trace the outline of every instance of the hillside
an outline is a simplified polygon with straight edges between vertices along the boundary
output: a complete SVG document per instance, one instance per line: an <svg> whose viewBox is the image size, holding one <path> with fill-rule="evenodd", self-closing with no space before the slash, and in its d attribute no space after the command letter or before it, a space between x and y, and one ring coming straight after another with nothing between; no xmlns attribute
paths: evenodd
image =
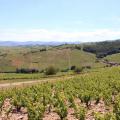
<svg viewBox="0 0 120 120"><path fill-rule="evenodd" d="M120 63L120 53L118 53L116 54L110 55L104 58L105 59L107 59L109 61L116 62Z"/></svg>
<svg viewBox="0 0 120 120"><path fill-rule="evenodd" d="M97 56L95 57L101 58L106 57L108 55L117 54L115 53L120 53L120 40L115 40L113 41L109 41L99 42L86 44L84 45L83 50L87 52L93 53Z"/></svg>
<svg viewBox="0 0 120 120"><path fill-rule="evenodd" d="M63 70L69 68L70 66L74 66L74 65L79 67L84 66L90 66L93 68L102 67L105 65L97 61L97 58L102 58L107 59L112 62L119 62L120 54L119 55L120 49L120 40L115 40L117 41L107 41L94 43L76 44L66 44L54 46L44 46L40 45L30 46L6 46L8 47L2 46L0 48L0 72L13 72L17 69L15 68L35 68L41 71L41 70L45 69L50 66L53 66L61 70Z"/></svg>
<svg viewBox="0 0 120 120"><path fill-rule="evenodd" d="M85 52L81 50L75 49L71 49L67 47L60 46L56 47L47 47L47 51L46 48L39 46L33 46L31 47L0 47L0 72L7 71L15 71L17 67L18 68L35 68L40 69L38 70L44 69L49 66L55 66L55 67L60 69L64 69L68 68L68 67L73 65L80 66L84 66L89 65L93 67L98 67L102 65L98 63L95 63L96 59L95 55L90 53Z"/></svg>

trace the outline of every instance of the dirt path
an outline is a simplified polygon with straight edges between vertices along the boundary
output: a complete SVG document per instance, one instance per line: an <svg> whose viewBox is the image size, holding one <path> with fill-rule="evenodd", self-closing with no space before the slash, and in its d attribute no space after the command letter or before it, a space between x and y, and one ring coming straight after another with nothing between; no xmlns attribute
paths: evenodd
<svg viewBox="0 0 120 120"><path fill-rule="evenodd" d="M76 77L74 76L68 76L66 77L65 75L64 77L52 78L46 78L45 80L45 78L42 80L37 80L23 81L19 82L7 83L0 83L0 89L7 88L9 88L19 86L26 86L40 83L49 82L53 82L57 80L57 81L66 80Z"/></svg>
<svg viewBox="0 0 120 120"><path fill-rule="evenodd" d="M120 63L111 61L105 60L104 59L99 62L106 64L106 66L112 67L113 66L120 66Z"/></svg>

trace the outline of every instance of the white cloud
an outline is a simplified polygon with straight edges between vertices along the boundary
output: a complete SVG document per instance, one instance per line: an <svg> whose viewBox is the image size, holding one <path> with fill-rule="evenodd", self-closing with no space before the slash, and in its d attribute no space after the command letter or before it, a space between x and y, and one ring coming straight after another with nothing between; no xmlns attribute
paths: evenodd
<svg viewBox="0 0 120 120"><path fill-rule="evenodd" d="M93 31L83 32L63 32L51 30L41 29L23 29L25 30L18 29L20 30L16 29L5 29L3 30L4 29L0 30L0 40L7 41L78 41L83 42L98 41L109 40L116 39L120 38L120 31L109 30L107 29L102 29Z"/></svg>

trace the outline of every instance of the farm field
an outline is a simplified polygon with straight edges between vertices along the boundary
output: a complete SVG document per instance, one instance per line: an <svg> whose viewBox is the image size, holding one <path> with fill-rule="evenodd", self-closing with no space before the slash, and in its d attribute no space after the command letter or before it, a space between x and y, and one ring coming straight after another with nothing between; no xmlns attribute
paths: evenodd
<svg viewBox="0 0 120 120"><path fill-rule="evenodd" d="M63 77L76 76L80 74L77 74L73 71L75 70L70 70L67 72L60 72L60 71L53 75L47 75L44 73L0 73L0 84L7 83L15 83L20 82L33 81L37 81L47 79L57 78L61 77L59 78ZM103 69L103 66L102 68L85 69L81 71L83 72L79 73L81 74L79 75L88 73L93 72L98 72L101 70L99 69Z"/></svg>
<svg viewBox="0 0 120 120"><path fill-rule="evenodd" d="M6 90L1 90L0 93L0 101L1 111L0 118L9 119L16 119L20 118L24 120L58 120L56 119L65 120L65 119L72 120L94 120L92 119L99 120L119 120L120 116L119 112L120 106L120 76L119 78L120 72L120 67L113 67L109 68L105 68L99 69L98 73L93 71L93 72L88 73L79 75L69 79L51 82L42 83L40 84L27 87L14 88ZM61 79L63 78L58 78Z"/></svg>
<svg viewBox="0 0 120 120"><path fill-rule="evenodd" d="M0 73L0 84L3 83L10 83L19 82L32 81L36 81L41 80L55 78L64 77L68 76L66 77L72 76L76 76L76 74L72 71L68 72L67 73L65 72L58 72L57 74L53 75L46 75L43 73L30 73L32 74L26 73L27 74L21 73ZM80 73L82 74L86 73L84 72Z"/></svg>

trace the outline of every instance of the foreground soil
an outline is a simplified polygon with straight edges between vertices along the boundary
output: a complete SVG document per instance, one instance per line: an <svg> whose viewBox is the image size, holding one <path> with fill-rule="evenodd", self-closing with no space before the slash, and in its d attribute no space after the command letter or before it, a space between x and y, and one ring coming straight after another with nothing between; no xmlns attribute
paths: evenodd
<svg viewBox="0 0 120 120"><path fill-rule="evenodd" d="M21 108L18 112L17 109L15 106L12 106L11 101L10 99L6 99L3 104L1 109L0 116L0 120L28 120L28 115L27 108L25 108L21 107ZM100 113L101 115L105 115L107 113L112 112L112 108L107 108L106 109L105 104L103 100L100 100L98 104L95 103L95 101L91 101L91 104L89 110L88 108L85 116L85 120L95 120L93 113L96 112L96 113ZM44 114L43 120L60 120L60 118L58 114L54 111L54 109L50 112L49 112L46 110ZM75 112L73 108L68 108L68 114L66 118L68 120L80 120L78 119L77 119L74 113ZM81 103L82 102L78 99L75 100L76 104L80 105L80 104L85 107L86 107L85 104Z"/></svg>

